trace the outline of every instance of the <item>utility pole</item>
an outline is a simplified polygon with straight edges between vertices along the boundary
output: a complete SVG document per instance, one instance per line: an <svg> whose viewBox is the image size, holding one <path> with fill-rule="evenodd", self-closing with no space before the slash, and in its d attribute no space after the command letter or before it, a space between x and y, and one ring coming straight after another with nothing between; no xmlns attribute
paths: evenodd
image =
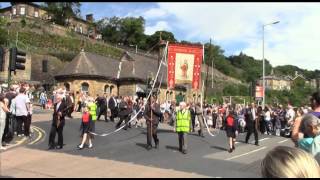
<svg viewBox="0 0 320 180"><path fill-rule="evenodd" d="M212 78L211 76L212 80L212 87L211 87L213 90L213 58L212 60L212 64L211 68L212 72Z"/></svg>
<svg viewBox="0 0 320 180"><path fill-rule="evenodd" d="M209 65L208 64L210 63L205 63L207 67L206 76L205 85L204 100L205 102L206 99L207 91L208 87L207 89L208 83L208 77ZM211 37L210 40L209 51L208 49L209 53L209 55L207 59L207 62L210 62L208 61L210 58L210 61L212 57L211 46Z"/></svg>

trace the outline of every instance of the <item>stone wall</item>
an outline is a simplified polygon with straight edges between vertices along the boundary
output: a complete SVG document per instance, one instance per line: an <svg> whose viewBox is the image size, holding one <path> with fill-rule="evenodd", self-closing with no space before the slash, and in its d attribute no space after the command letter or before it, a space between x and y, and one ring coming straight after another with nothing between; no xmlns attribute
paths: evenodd
<svg viewBox="0 0 320 180"><path fill-rule="evenodd" d="M57 84L58 87L64 87L65 85L65 83L69 83L70 87L70 91L75 91L73 92L80 91L81 91L81 87L83 83L88 83L89 86L88 91L89 95L94 97L98 94L101 95L105 93L105 87L106 85L110 87L113 86L112 91L111 89L111 94L113 94L117 95L118 90L117 89L117 85L111 82L110 82L103 80L99 80L85 79L81 80L77 79L76 80L68 79L64 80L66 81L59 81ZM110 94L109 92L106 93Z"/></svg>
<svg viewBox="0 0 320 180"><path fill-rule="evenodd" d="M68 63L62 61L55 57L47 55L31 54L32 59L31 74L31 80L36 81L38 81L42 83L50 84L54 84L54 75L55 75ZM47 60L47 72L43 72L43 68L42 64L43 60Z"/></svg>
<svg viewBox="0 0 320 180"><path fill-rule="evenodd" d="M119 96L135 96L136 94L136 84L134 83L124 83L120 85L119 88Z"/></svg>
<svg viewBox="0 0 320 180"><path fill-rule="evenodd" d="M16 70L16 74L15 75L13 71L11 74L11 80L14 81L26 81L31 80L31 55L27 53L26 56L25 70ZM2 82L7 81L8 77L8 69L9 65L10 51L9 49L5 49L4 60L3 67L4 65L3 71L0 71L0 81Z"/></svg>

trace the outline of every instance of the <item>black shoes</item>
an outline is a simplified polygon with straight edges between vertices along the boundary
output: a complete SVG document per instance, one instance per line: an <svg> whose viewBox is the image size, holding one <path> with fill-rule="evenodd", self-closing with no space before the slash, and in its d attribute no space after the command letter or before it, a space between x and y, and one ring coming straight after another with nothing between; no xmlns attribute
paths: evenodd
<svg viewBox="0 0 320 180"><path fill-rule="evenodd" d="M56 149L63 149L63 146L57 146Z"/></svg>
<svg viewBox="0 0 320 180"><path fill-rule="evenodd" d="M255 143L256 146L261 146L257 143Z"/></svg>
<svg viewBox="0 0 320 180"><path fill-rule="evenodd" d="M182 150L183 155L184 154L187 154L187 150Z"/></svg>
<svg viewBox="0 0 320 180"><path fill-rule="evenodd" d="M49 146L48 150L51 150L56 148L53 146Z"/></svg>
<svg viewBox="0 0 320 180"><path fill-rule="evenodd" d="M155 148L158 149L159 147L159 142L158 140L155 144Z"/></svg>
<svg viewBox="0 0 320 180"><path fill-rule="evenodd" d="M151 144L150 146L149 144L146 148L147 150L151 150L152 148Z"/></svg>
<svg viewBox="0 0 320 180"><path fill-rule="evenodd" d="M231 148L227 151L230 153L232 153L233 149Z"/></svg>

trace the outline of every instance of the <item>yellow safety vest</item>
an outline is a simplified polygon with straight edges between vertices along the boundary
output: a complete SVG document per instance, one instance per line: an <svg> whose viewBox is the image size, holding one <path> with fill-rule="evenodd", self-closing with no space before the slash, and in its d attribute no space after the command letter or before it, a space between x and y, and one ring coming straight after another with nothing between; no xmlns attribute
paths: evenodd
<svg viewBox="0 0 320 180"><path fill-rule="evenodd" d="M92 117L92 121L95 121L97 118L96 112L97 110L97 105L94 103L90 103L88 104L89 110L89 112Z"/></svg>
<svg viewBox="0 0 320 180"><path fill-rule="evenodd" d="M190 132L190 125L191 119L191 115L189 110L185 110L184 114L180 109L177 113L176 120L176 132Z"/></svg>

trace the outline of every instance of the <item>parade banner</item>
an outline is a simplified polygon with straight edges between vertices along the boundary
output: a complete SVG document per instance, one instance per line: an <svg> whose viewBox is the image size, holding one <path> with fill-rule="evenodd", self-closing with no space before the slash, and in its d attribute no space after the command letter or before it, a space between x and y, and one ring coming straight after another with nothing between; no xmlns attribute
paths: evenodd
<svg viewBox="0 0 320 180"><path fill-rule="evenodd" d="M192 84L192 88L197 91L200 87L201 77L201 66L203 55L203 46L192 45L174 44L169 44L168 49L168 88L173 89L176 84Z"/></svg>

